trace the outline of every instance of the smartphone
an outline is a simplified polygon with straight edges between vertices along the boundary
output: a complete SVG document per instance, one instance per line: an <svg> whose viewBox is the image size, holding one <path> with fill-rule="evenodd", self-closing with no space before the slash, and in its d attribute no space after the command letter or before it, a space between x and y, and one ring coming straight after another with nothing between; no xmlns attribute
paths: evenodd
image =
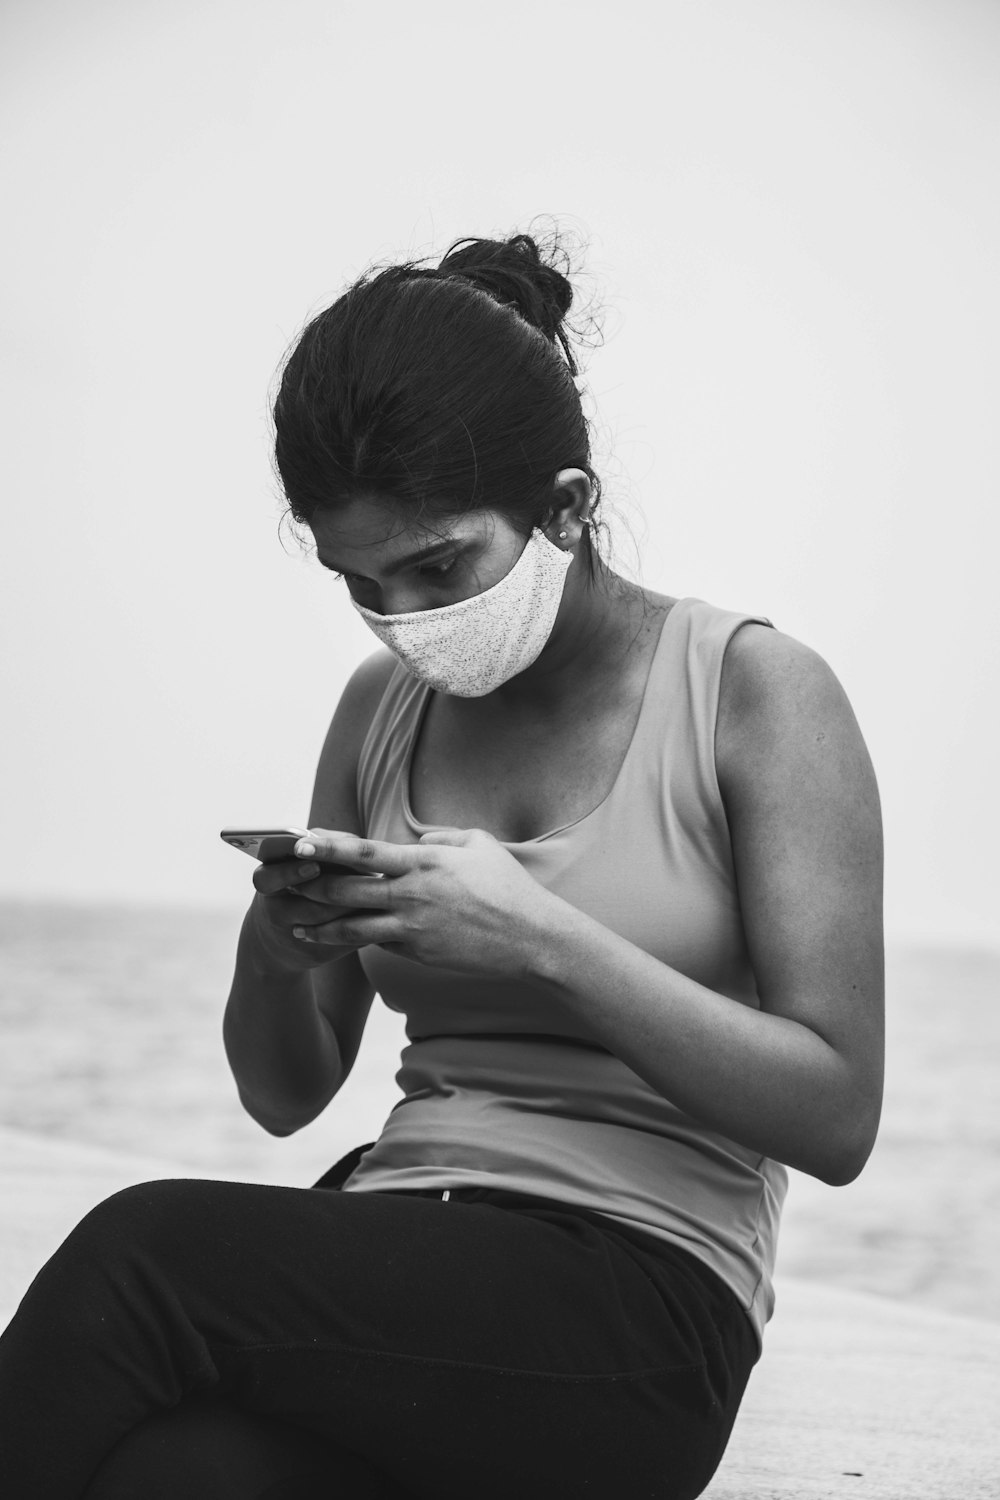
<svg viewBox="0 0 1000 1500"><path fill-rule="evenodd" d="M307 836L307 831L293 827L275 828L228 828L221 829L221 838L230 845L263 862L272 862L294 857L294 846L298 840Z"/></svg>

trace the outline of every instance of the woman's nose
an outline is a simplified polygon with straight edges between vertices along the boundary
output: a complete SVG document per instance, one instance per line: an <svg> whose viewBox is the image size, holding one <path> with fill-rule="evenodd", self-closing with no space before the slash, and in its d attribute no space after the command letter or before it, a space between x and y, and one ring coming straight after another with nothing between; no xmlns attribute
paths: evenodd
<svg viewBox="0 0 1000 1500"><path fill-rule="evenodd" d="M426 591L422 591L411 583L393 580L384 584L376 590L375 601L367 606L382 615L395 615L424 610L432 607L432 601L427 598Z"/></svg>

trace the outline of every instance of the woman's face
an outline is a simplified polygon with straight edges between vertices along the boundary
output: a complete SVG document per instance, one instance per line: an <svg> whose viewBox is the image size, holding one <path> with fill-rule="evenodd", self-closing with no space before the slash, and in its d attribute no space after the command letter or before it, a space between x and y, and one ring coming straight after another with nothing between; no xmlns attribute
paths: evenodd
<svg viewBox="0 0 1000 1500"><path fill-rule="evenodd" d="M378 500L360 500L326 514L316 514L310 524L321 564L343 578L354 600L377 614L389 615L433 609L471 597L492 587L508 573L524 549L525 539L500 512L477 512L430 519L411 527L402 520L396 508Z"/></svg>

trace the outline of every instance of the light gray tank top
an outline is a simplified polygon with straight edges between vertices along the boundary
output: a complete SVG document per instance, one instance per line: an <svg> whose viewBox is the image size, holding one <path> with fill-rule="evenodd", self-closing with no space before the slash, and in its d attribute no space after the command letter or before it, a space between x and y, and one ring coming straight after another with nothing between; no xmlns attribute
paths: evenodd
<svg viewBox="0 0 1000 1500"><path fill-rule="evenodd" d="M350 1192L490 1186L578 1205L675 1243L708 1265L735 1292L760 1336L773 1307L772 1276L780 1211L787 1182L784 1167L700 1125L643 1081L543 993L525 985L432 969L371 945L359 957L386 1005L405 1014L407 1038L397 1079L404 1096L344 1188ZM714 741L722 661L729 638L747 620L768 621L686 598L673 605L662 627L633 736L616 781L601 805L577 821L507 847L537 881L626 939L710 989L756 1007L758 999L742 926L728 826L715 770ZM414 818L409 799L410 759L431 690L399 667L393 672L362 749L357 777L361 826L371 838L411 844L432 827Z"/></svg>

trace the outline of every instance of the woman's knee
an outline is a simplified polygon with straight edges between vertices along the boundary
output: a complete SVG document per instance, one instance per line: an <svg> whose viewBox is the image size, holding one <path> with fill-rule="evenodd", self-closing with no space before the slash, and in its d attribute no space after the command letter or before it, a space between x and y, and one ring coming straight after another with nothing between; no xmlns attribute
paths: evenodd
<svg viewBox="0 0 1000 1500"><path fill-rule="evenodd" d="M142 1183L122 1190L101 1201L82 1218L38 1273L21 1306L24 1314L39 1309L68 1335L82 1323L89 1327L104 1320L109 1301L119 1301L129 1288L151 1283L149 1277L134 1274L141 1267L151 1270L170 1258L169 1244L197 1216L197 1201L205 1184L199 1181L167 1180Z"/></svg>
<svg viewBox="0 0 1000 1500"><path fill-rule="evenodd" d="M156 1179L124 1188L98 1203L86 1213L64 1242L64 1247L75 1253L88 1252L96 1255L103 1264L123 1253L129 1254L138 1248L163 1244L196 1225L204 1210L212 1184L199 1179Z"/></svg>

